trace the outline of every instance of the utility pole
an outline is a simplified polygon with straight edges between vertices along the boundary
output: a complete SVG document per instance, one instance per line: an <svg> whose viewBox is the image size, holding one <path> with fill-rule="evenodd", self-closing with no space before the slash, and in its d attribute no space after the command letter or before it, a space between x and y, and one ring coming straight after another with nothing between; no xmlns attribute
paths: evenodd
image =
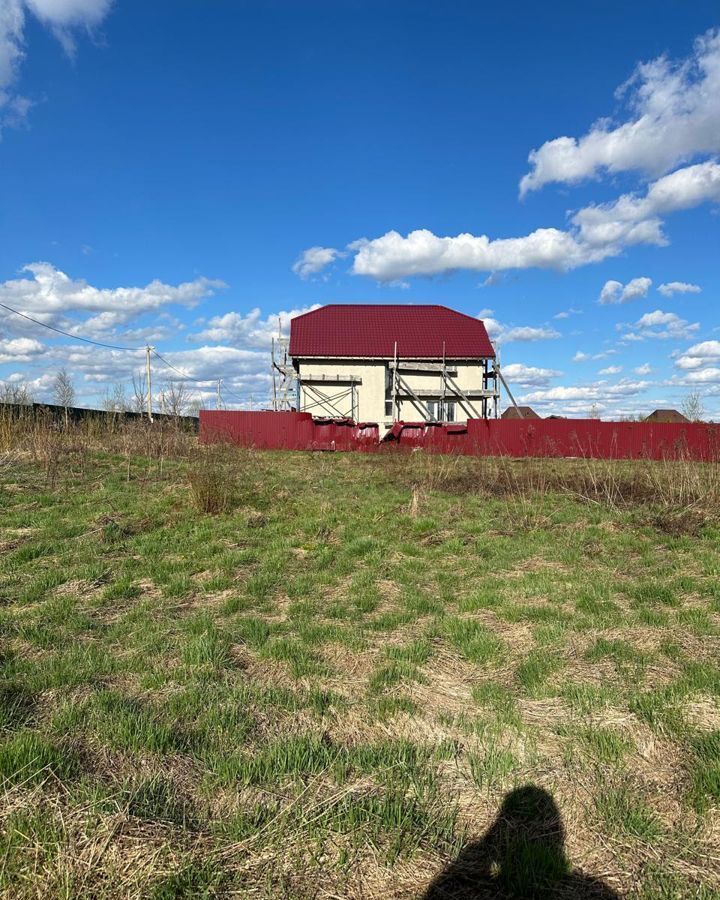
<svg viewBox="0 0 720 900"><path fill-rule="evenodd" d="M275 339L273 335L271 339L271 353L272 363L271 367L273 380L272 385L272 409L277 412L278 408L277 395L277 383L276 360Z"/></svg>
<svg viewBox="0 0 720 900"><path fill-rule="evenodd" d="M391 398L392 396L392 420L394 424L397 420L397 394L398 372L398 359L397 340L394 343L394 350L393 355L394 361L392 385Z"/></svg>
<svg viewBox="0 0 720 900"><path fill-rule="evenodd" d="M442 377L442 388L440 406L440 421L448 421L447 417L446 406L447 408L446 399L447 373L446 360L446 344L443 340L442 372L441 379Z"/></svg>
<svg viewBox="0 0 720 900"><path fill-rule="evenodd" d="M151 424L153 422L152 403L152 383L151 360L151 354L154 348L147 344L146 349L146 370L147 392L147 410L148 420Z"/></svg>

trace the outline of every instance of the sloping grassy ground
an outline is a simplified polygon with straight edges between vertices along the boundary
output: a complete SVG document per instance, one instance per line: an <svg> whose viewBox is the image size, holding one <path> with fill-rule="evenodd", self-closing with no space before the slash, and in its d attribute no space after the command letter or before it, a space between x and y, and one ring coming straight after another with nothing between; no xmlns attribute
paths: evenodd
<svg viewBox="0 0 720 900"><path fill-rule="evenodd" d="M565 822L565 861L627 897L720 897L720 564L716 467L588 464L581 461L499 461L332 454L251 453L219 448L144 456L117 440L111 453L75 444L53 454L8 451L0 468L0 778L0 888L6 897L252 897L325 898L422 897L431 880L489 828L510 789L531 783L550 793ZM517 896L552 866L545 859L520 860Z"/></svg>

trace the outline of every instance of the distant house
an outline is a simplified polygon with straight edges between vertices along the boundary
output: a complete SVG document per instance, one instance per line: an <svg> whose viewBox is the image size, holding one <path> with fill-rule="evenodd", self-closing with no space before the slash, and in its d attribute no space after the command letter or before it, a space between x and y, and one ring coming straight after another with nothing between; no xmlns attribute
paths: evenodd
<svg viewBox="0 0 720 900"><path fill-rule="evenodd" d="M439 305L361 304L331 304L291 319L289 352L297 377L297 408L319 417L341 417L363 422L376 422L388 428L395 422L463 422L471 418L487 418L497 414L498 384L494 350L483 321Z"/></svg>
<svg viewBox="0 0 720 900"><path fill-rule="evenodd" d="M644 421L658 423L687 423L690 421L681 413L674 409L657 409L646 417Z"/></svg>
<svg viewBox="0 0 720 900"><path fill-rule="evenodd" d="M541 417L529 406L511 406L504 411L501 416L502 419L538 419Z"/></svg>

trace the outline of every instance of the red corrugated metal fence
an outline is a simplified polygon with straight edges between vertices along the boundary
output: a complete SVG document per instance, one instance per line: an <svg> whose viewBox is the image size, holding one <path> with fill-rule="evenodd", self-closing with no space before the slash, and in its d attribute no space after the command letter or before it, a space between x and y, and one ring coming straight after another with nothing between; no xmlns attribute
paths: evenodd
<svg viewBox="0 0 720 900"><path fill-rule="evenodd" d="M651 458L687 458L705 461L720 459L720 425L692 423L602 422L598 420L546 419L522 420L469 420L467 424L429 425L422 423L397 423L386 440L381 443L378 425L373 423L356 423L340 419L313 419L310 413L210 411L200 411L200 435L203 442L229 441L242 446L263 449L321 450L375 452L395 449L408 450L420 447L432 452L528 457Z"/></svg>

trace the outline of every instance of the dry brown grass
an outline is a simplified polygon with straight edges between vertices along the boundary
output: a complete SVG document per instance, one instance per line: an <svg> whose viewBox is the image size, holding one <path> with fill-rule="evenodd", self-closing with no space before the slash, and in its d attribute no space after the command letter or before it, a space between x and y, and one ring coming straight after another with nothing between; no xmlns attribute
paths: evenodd
<svg viewBox="0 0 720 900"><path fill-rule="evenodd" d="M709 521L720 519L720 462L699 463L688 459L670 460L611 460L583 459L571 460L494 457L473 458L415 453L399 462L386 456L383 460L388 474L400 479L411 488L410 514L416 516L428 491L441 491L460 496L472 494L511 501L536 512L537 496L557 494L619 510L646 508L647 522L671 534L694 534Z"/></svg>

